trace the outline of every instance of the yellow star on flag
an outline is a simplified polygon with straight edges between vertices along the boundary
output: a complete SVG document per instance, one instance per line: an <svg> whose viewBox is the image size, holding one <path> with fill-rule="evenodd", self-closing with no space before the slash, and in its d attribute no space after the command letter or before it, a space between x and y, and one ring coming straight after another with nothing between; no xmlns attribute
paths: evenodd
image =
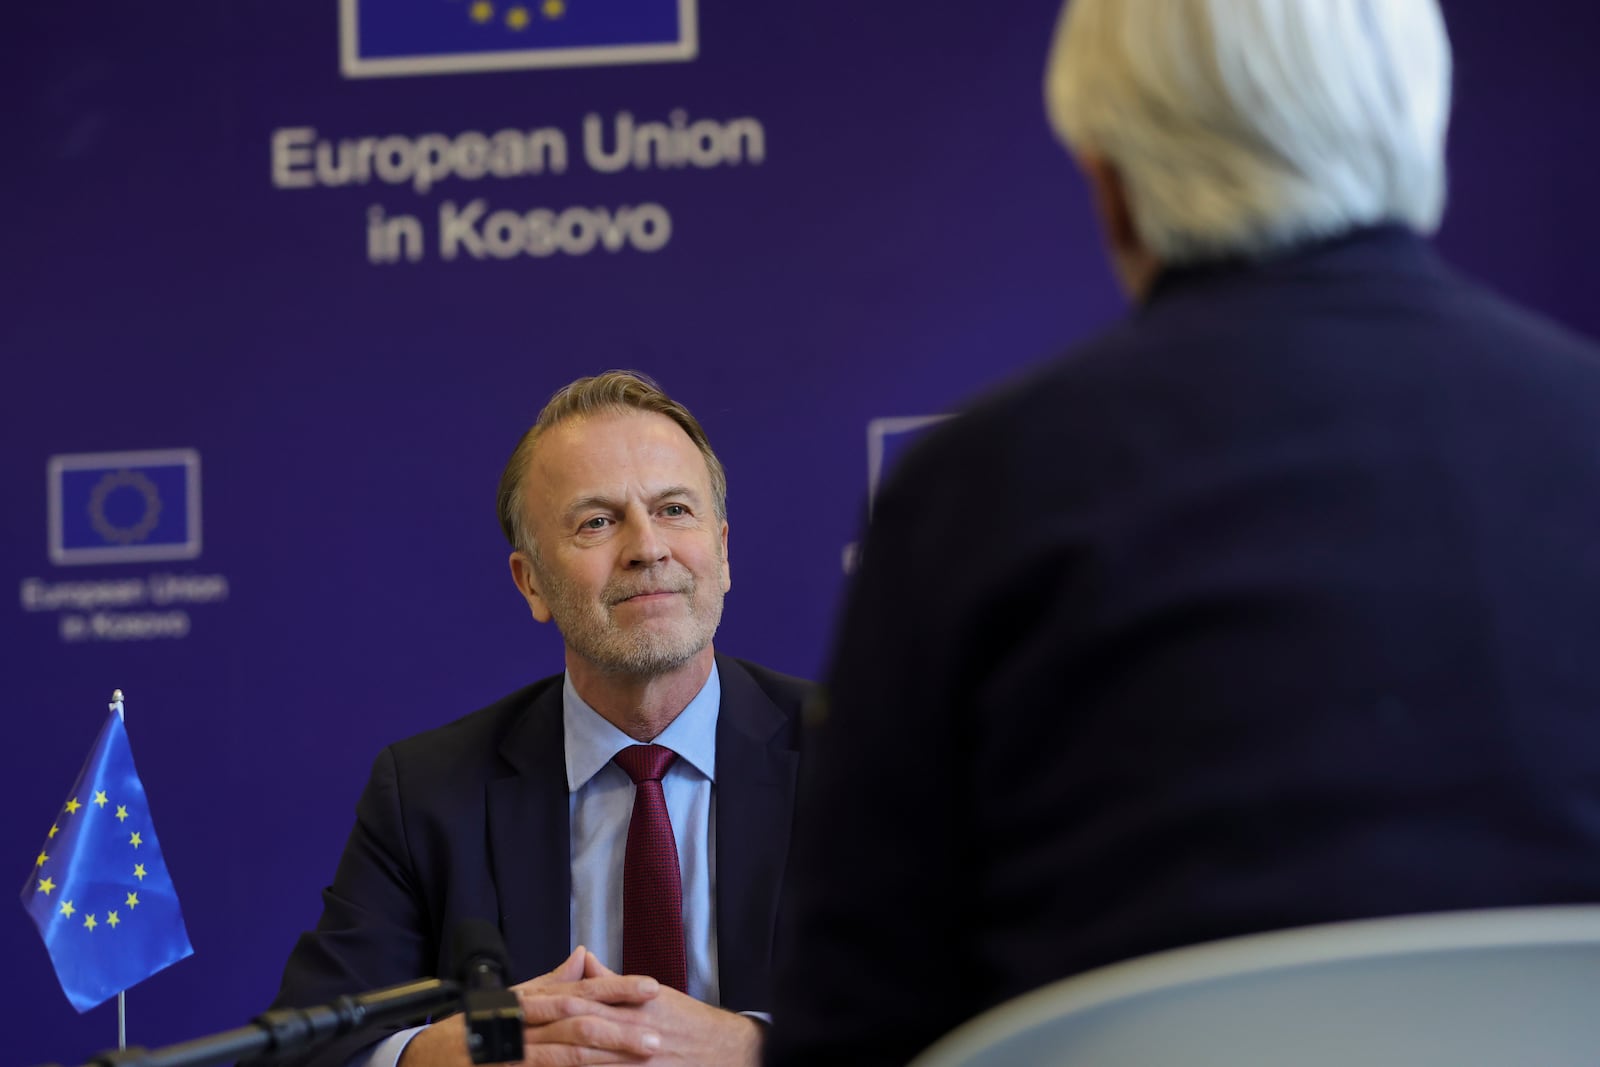
<svg viewBox="0 0 1600 1067"><path fill-rule="evenodd" d="M136 878L142 881L146 877L147 873L144 864L136 864L133 873Z"/></svg>
<svg viewBox="0 0 1600 1067"><path fill-rule="evenodd" d="M66 805L66 810L68 814L74 814L77 810L83 806L74 796Z"/></svg>
<svg viewBox="0 0 1600 1067"><path fill-rule="evenodd" d="M478 0L471 5L469 12L472 19L480 24L488 22L493 16L493 4L485 0Z"/></svg>
<svg viewBox="0 0 1600 1067"><path fill-rule="evenodd" d="M133 847L138 848L142 843L141 834L136 831L131 834L130 843Z"/></svg>
<svg viewBox="0 0 1600 1067"><path fill-rule="evenodd" d="M95 929L98 924L97 923L94 915L91 912L87 917L84 923L84 926L91 931Z"/></svg>
<svg viewBox="0 0 1600 1067"><path fill-rule="evenodd" d="M41 851L37 858L36 866L41 867L48 861L49 857L45 852Z"/></svg>
<svg viewBox="0 0 1600 1067"><path fill-rule="evenodd" d="M70 918L74 913L75 909L71 901L64 901L59 909L62 916Z"/></svg>
<svg viewBox="0 0 1600 1067"><path fill-rule="evenodd" d="M136 907L140 902L135 891L127 894L125 904L131 908Z"/></svg>
<svg viewBox="0 0 1600 1067"><path fill-rule="evenodd" d="M120 921L117 911L110 911L107 916L106 923L114 929L120 922Z"/></svg>
<svg viewBox="0 0 1600 1067"><path fill-rule="evenodd" d="M525 29L531 20L526 7L519 5L509 9L505 18L506 25L511 29L519 31Z"/></svg>
<svg viewBox="0 0 1600 1067"><path fill-rule="evenodd" d="M56 885L50 877L47 876L39 881L38 890L48 896L52 892Z"/></svg>
<svg viewBox="0 0 1600 1067"><path fill-rule="evenodd" d="M94 803L103 809L108 804L108 797L104 791L97 791L94 796Z"/></svg>
<svg viewBox="0 0 1600 1067"><path fill-rule="evenodd" d="M46 837L52 839L59 831L59 826L54 824L53 824Z"/></svg>
<svg viewBox="0 0 1600 1067"><path fill-rule="evenodd" d="M556 19L561 17L565 11L565 3L561 0L544 0L542 7L543 14L549 19Z"/></svg>
<svg viewBox="0 0 1600 1067"><path fill-rule="evenodd" d="M125 806L118 805L114 816L120 821L125 821L129 816Z"/></svg>

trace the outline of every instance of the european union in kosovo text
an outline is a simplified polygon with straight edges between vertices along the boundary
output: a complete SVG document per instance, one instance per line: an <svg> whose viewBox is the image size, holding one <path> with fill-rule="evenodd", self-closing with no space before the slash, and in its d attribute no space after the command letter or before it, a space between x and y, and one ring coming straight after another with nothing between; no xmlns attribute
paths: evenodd
<svg viewBox="0 0 1600 1067"><path fill-rule="evenodd" d="M21 894L22 903L41 934L65 994L75 1009L82 1013L192 953L178 899L155 834L145 793L136 771L119 704L115 706L76 781L46 835Z"/></svg>
<svg viewBox="0 0 1600 1067"><path fill-rule="evenodd" d="M51 561L61 565L191 559L201 554L199 454L192 449L64 455L51 456L48 463L49 549Z"/></svg>
<svg viewBox="0 0 1600 1067"><path fill-rule="evenodd" d="M692 60L697 52L696 0L340 0L341 67L346 78L397 76L550 67L610 65Z"/></svg>

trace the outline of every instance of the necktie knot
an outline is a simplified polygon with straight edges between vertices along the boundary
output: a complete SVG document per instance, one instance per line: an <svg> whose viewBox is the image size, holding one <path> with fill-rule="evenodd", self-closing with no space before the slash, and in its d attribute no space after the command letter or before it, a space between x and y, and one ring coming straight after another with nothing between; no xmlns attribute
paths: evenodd
<svg viewBox="0 0 1600 1067"><path fill-rule="evenodd" d="M661 745L650 744L629 746L621 750L613 757L613 761L627 773L635 784L646 781L660 781L677 757L677 753Z"/></svg>

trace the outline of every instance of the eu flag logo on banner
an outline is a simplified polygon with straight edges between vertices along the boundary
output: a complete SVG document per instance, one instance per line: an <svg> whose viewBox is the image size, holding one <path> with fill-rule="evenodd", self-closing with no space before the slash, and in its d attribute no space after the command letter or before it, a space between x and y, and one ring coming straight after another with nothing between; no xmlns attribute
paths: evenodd
<svg viewBox="0 0 1600 1067"><path fill-rule="evenodd" d="M568 66L614 65L694 59L697 48L696 0L341 0L341 64L345 77L390 76Z"/></svg>
<svg viewBox="0 0 1600 1067"><path fill-rule="evenodd" d="M136 770L122 717L119 697L84 766L48 832L21 894L22 904L40 932L66 997L82 1013L192 953L175 890L158 844L146 797Z"/></svg>
<svg viewBox="0 0 1600 1067"><path fill-rule="evenodd" d="M951 418L948 414L873 418L868 425L868 507L896 462L924 434L937 424Z"/></svg>
<svg viewBox="0 0 1600 1067"><path fill-rule="evenodd" d="M948 414L917 416L881 417L870 420L867 427L868 449L868 514L870 518L873 501L892 467L914 443L934 426L950 418ZM842 564L844 573L853 575L859 566L861 545L853 541L843 547Z"/></svg>
<svg viewBox="0 0 1600 1067"><path fill-rule="evenodd" d="M61 565L191 559L201 554L199 455L191 449L52 456L48 462L49 544L51 562Z"/></svg>

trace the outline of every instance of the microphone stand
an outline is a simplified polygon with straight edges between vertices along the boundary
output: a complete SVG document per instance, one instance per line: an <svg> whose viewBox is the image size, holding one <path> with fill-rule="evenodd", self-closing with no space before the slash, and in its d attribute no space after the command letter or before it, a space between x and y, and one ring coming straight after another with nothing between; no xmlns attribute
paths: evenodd
<svg viewBox="0 0 1600 1067"><path fill-rule="evenodd" d="M429 1015L438 1009L458 1005L464 993L460 982L425 978L360 994L343 996L326 1005L301 1009L283 1009L262 1014L247 1026L152 1050L139 1047L102 1052L84 1067L197 1067L263 1055L274 1057L306 1049L370 1023L401 1021Z"/></svg>

